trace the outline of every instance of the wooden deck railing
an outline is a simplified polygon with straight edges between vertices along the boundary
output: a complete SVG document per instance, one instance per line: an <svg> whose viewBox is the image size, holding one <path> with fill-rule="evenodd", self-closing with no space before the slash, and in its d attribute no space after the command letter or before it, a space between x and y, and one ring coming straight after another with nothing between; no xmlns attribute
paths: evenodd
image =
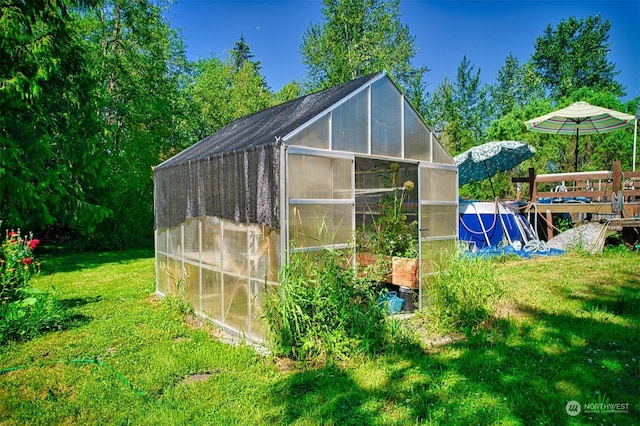
<svg viewBox="0 0 640 426"><path fill-rule="evenodd" d="M529 176L525 178L513 178L513 182L527 182L530 186L531 202L537 202L541 199L555 199L583 197L593 202L608 203L615 196L622 195L625 202L640 201L640 171L632 172L621 172L620 161L615 161L610 171L578 172L535 175L532 169L529 170Z"/></svg>

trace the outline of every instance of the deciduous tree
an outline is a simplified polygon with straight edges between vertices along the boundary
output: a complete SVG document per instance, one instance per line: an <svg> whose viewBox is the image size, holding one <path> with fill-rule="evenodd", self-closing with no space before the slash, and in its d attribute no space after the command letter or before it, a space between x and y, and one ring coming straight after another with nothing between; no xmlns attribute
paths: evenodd
<svg viewBox="0 0 640 426"><path fill-rule="evenodd" d="M567 21L562 21L554 28L550 25L544 30L544 34L536 39L534 43L535 50L532 56L532 60L536 71L542 78L544 84L553 98L558 99L569 95L574 91L583 87L587 87L597 91L607 91L617 96L624 96L624 89L615 79L619 72L615 70L615 65L609 61L607 57L610 50L609 38L610 22L599 15L580 19L571 16Z"/></svg>
<svg viewBox="0 0 640 426"><path fill-rule="evenodd" d="M258 71L256 63L249 60L242 61L239 68L235 67L233 56L226 61L213 57L197 61L195 65L195 75L193 85L189 88L190 96L195 102L200 112L201 126L200 124L201 137L205 137L213 133L225 125L236 119L269 107L273 102L272 94L266 86L264 76Z"/></svg>
<svg viewBox="0 0 640 426"><path fill-rule="evenodd" d="M419 101L423 93L423 76L428 71L426 67L415 67L410 63L416 52L415 39L409 32L409 28L400 22L399 0L324 0L322 12L324 19L322 24L312 24L304 35L301 47L303 61L308 71L308 90L313 91L331 87L370 73L387 70L392 78L404 88L412 102Z"/></svg>
<svg viewBox="0 0 640 426"><path fill-rule="evenodd" d="M100 139L101 155L105 158L109 174L107 181L108 190L95 195L102 205L109 206L113 213L111 217L101 224L98 243L113 245L133 244L144 238L151 239L153 226L153 190L152 169L168 151L183 149L190 137L188 126L184 121L187 104L181 98L180 85L186 63L181 42L162 14L164 5L161 1L143 0L132 2L124 0L103 0L100 7L83 13L85 36L92 46L91 55L92 68L101 84L94 94L100 105L100 116L104 129Z"/></svg>

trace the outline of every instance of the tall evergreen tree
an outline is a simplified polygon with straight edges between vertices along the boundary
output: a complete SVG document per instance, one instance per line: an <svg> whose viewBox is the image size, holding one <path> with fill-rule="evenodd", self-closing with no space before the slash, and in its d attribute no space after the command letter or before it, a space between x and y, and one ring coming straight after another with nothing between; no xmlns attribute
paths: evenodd
<svg viewBox="0 0 640 426"><path fill-rule="evenodd" d="M517 106L522 106L534 99L539 98L544 96L544 89L540 78L533 69L533 65L529 62L520 65L519 61L513 54L509 54L505 60L504 64L498 71L496 78L496 84L490 87L490 93L492 102L495 109L495 116L500 117L508 113Z"/></svg>
<svg viewBox="0 0 640 426"><path fill-rule="evenodd" d="M91 73L91 67L86 58L87 43L77 32L78 24L71 12L74 5L91 6L90 1L52 0L35 1L0 1L0 114L0 220L5 220L5 226L26 227L33 230L54 226L89 233L110 211L92 201L90 193L101 186L105 170L97 145L100 126L97 116L97 106L92 96L97 83Z"/></svg>
<svg viewBox="0 0 640 426"><path fill-rule="evenodd" d="M234 44L234 47L231 51L231 55L233 60L234 67L239 70L242 66L246 61L250 61L255 56L250 52L250 48L246 41L243 34L241 35L239 40ZM259 62L254 62L254 64L259 65ZM259 70L260 66L257 66L258 71Z"/></svg>
<svg viewBox="0 0 640 426"><path fill-rule="evenodd" d="M492 116L486 85L481 84L480 77L480 69L476 70L475 67L465 55L457 69L456 81L452 82L447 78L427 98L425 116L440 139L451 153L455 155L473 146L484 142L484 136Z"/></svg>

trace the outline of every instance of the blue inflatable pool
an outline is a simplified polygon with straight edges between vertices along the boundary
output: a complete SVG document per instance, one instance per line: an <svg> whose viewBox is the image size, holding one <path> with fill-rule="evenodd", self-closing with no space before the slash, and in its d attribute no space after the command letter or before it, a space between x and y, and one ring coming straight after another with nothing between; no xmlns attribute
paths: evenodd
<svg viewBox="0 0 640 426"><path fill-rule="evenodd" d="M509 245L516 248L523 247L530 241L537 238L533 228L524 215L519 212L515 206L511 206L501 202L459 201L459 240L472 251L478 250L488 247L498 247Z"/></svg>

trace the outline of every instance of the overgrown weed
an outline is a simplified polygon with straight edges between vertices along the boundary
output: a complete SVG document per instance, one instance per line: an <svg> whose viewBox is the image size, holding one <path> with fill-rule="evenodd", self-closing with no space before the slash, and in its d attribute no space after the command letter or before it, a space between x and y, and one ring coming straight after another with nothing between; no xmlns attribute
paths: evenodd
<svg viewBox="0 0 640 426"><path fill-rule="evenodd" d="M438 333L457 331L462 331L466 334L472 333L484 322L488 319L494 304L502 294L501 289L495 274L495 264L493 260L455 254L446 257L440 268L439 273L429 279L423 289L426 294L427 306L424 314L432 331Z"/></svg>
<svg viewBox="0 0 640 426"><path fill-rule="evenodd" d="M370 278L352 267L344 252L325 250L320 253L293 252L282 271L280 284L267 295L265 302L264 317L269 327L269 340L274 353L321 364L359 353L370 355L381 351L389 344L387 315L378 304L378 298L382 290L371 283Z"/></svg>

